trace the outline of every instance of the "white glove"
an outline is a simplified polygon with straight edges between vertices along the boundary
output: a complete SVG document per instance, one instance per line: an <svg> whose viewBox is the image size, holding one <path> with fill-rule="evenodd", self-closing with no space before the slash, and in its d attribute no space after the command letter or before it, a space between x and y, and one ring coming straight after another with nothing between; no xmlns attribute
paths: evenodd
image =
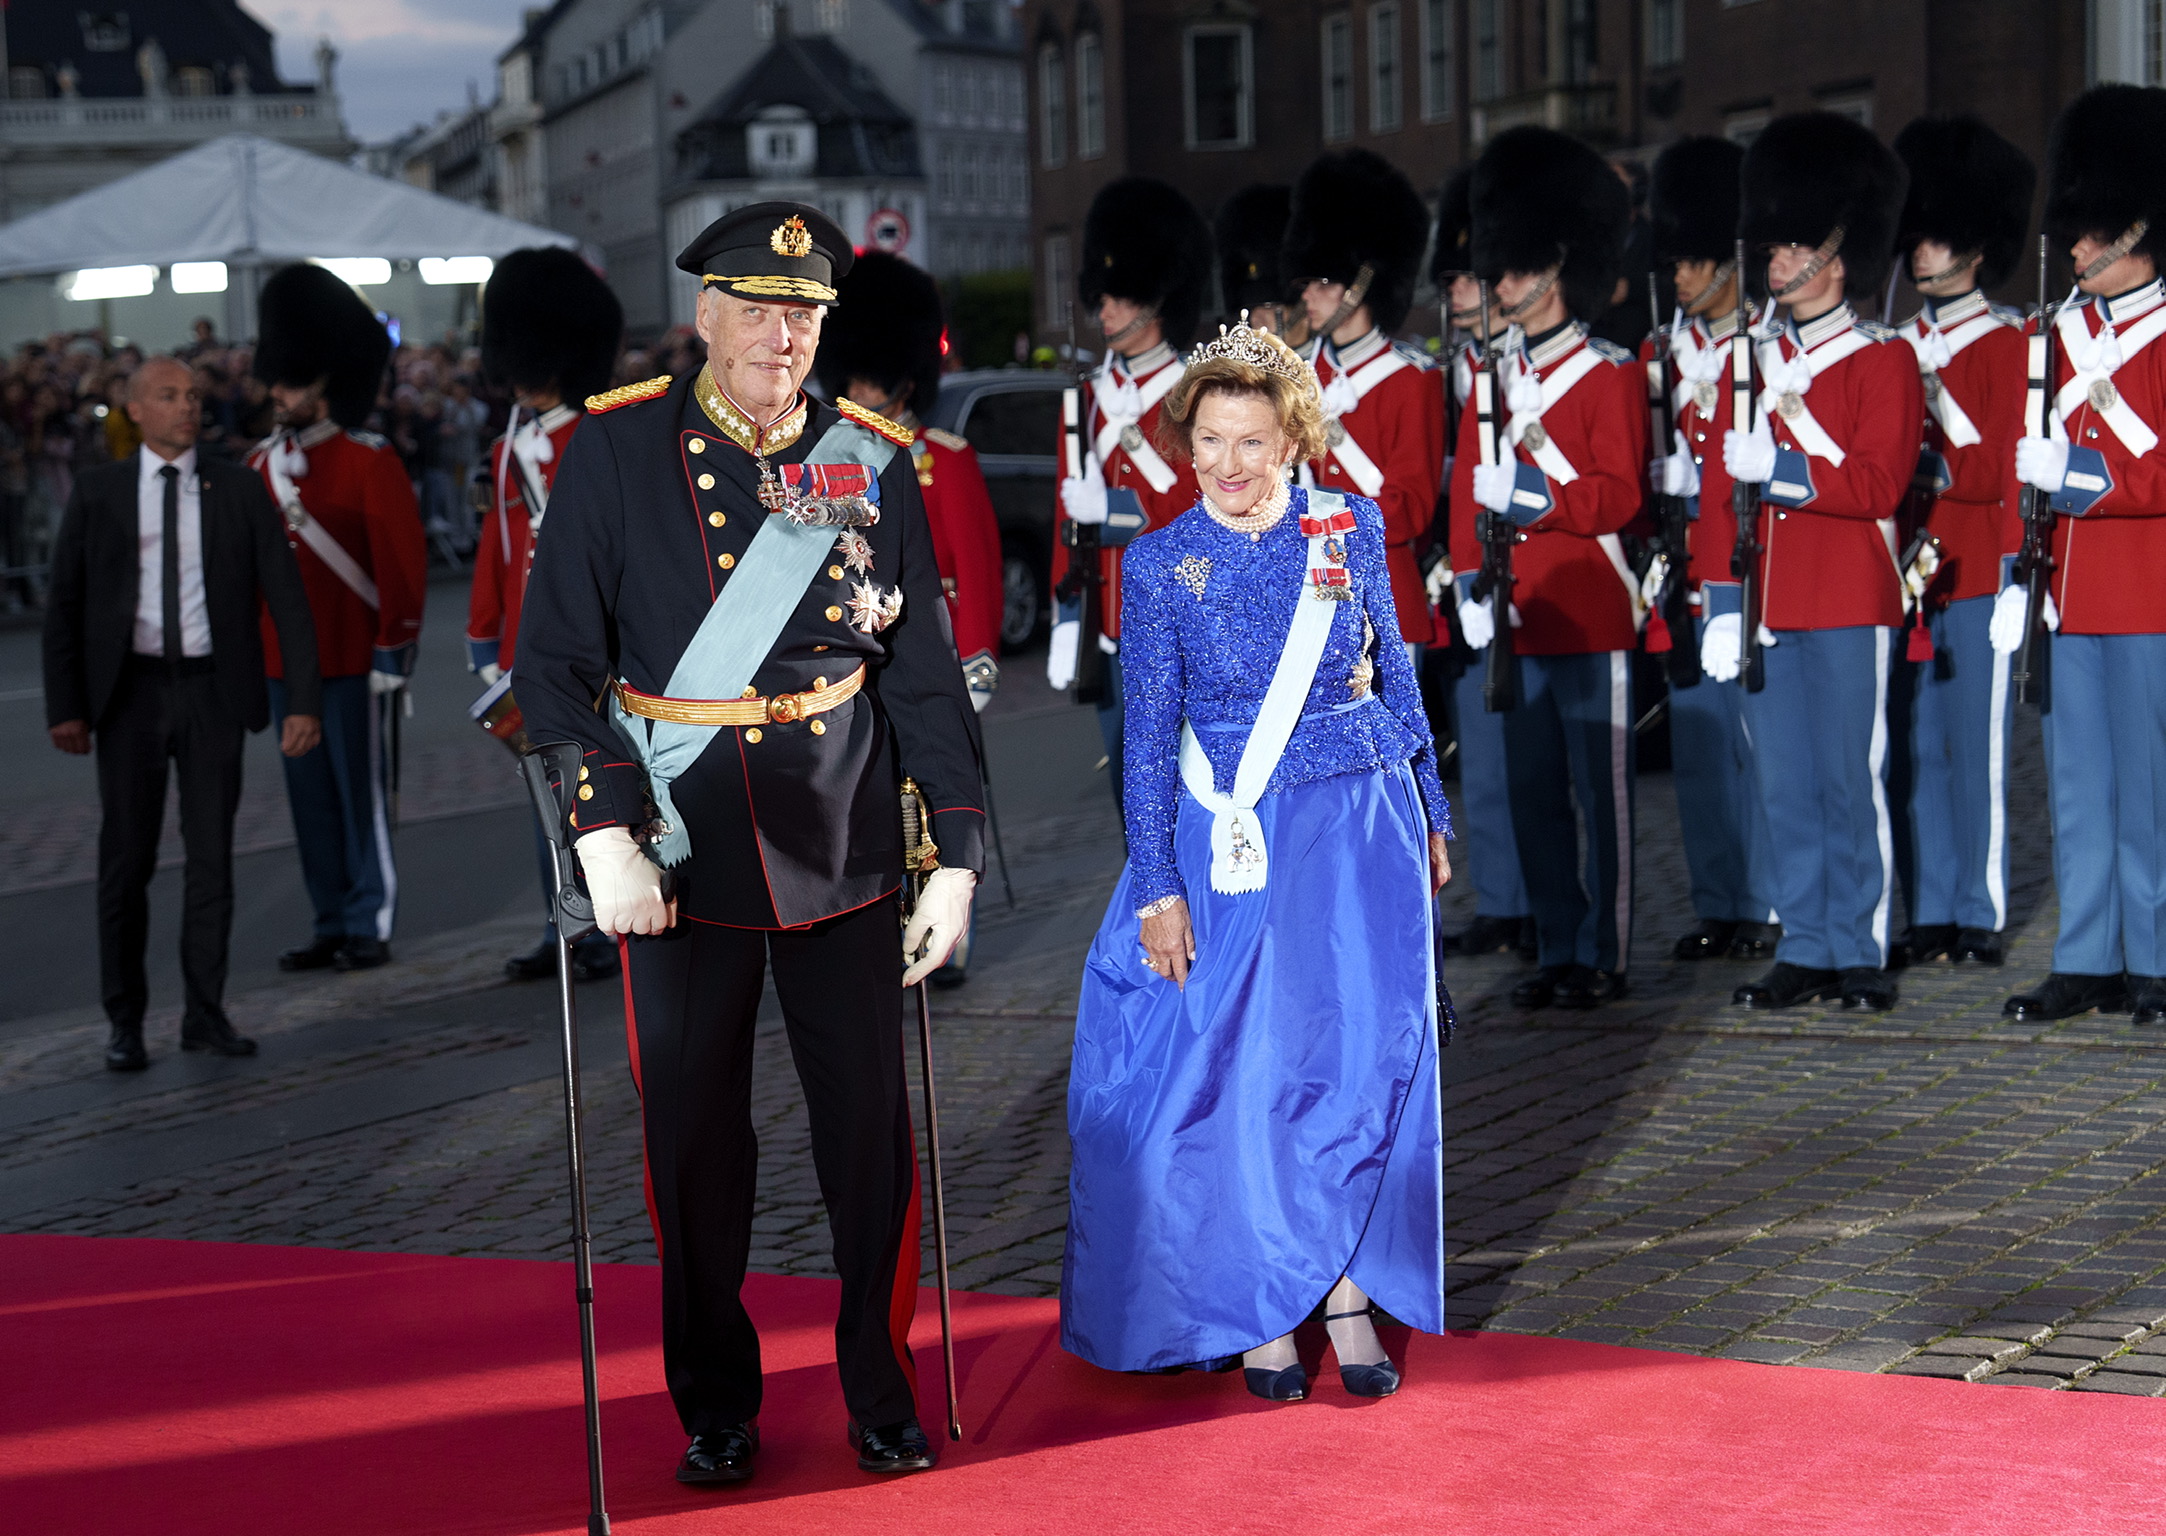
<svg viewBox="0 0 2166 1536"><path fill-rule="evenodd" d="M1106 488L1102 480L1093 475L1085 478L1064 478L1059 486L1063 508L1070 520L1082 525L1102 525L1107 521L1108 513Z"/></svg>
<svg viewBox="0 0 2166 1536"><path fill-rule="evenodd" d="M408 687L408 678L398 673L372 669L369 674L369 691L372 696L380 696L397 692Z"/></svg>
<svg viewBox="0 0 2166 1536"><path fill-rule="evenodd" d="M2028 632L2028 593L2023 585L2011 584L2002 589L1997 596L1989 623L1989 642L1994 652L2001 654L2012 654L2022 647Z"/></svg>
<svg viewBox="0 0 2166 1536"><path fill-rule="evenodd" d="M598 929L608 935L659 934L673 925L676 916L674 900L665 902L661 893L661 871L623 827L608 827L582 834L574 845L586 879Z"/></svg>
<svg viewBox="0 0 2166 1536"><path fill-rule="evenodd" d="M967 687L968 696L975 713L982 714L992 698L994 690L992 686L973 685Z"/></svg>
<svg viewBox="0 0 2166 1536"><path fill-rule="evenodd" d="M1736 612L1717 615L1709 621L1700 640L1699 655L1701 670L1708 677L1719 682L1729 682L1738 678L1742 665L1742 616Z"/></svg>
<svg viewBox="0 0 2166 1536"><path fill-rule="evenodd" d="M903 950L906 962L918 957L905 971L901 983L905 989L920 982L943 965L967 928L976 876L972 871L942 867L930 873L903 930Z"/></svg>
<svg viewBox="0 0 2166 1536"><path fill-rule="evenodd" d="M1685 447L1681 431L1677 436L1675 450L1654 460L1650 466L1650 482L1660 494L1675 497L1690 497L1699 494L1701 486L1699 467Z"/></svg>
<svg viewBox="0 0 2166 1536"><path fill-rule="evenodd" d="M2027 436L2019 438L2016 448L2016 470L2019 480L2051 494L2058 494L2063 488L2069 457L2069 446L2065 441Z"/></svg>
<svg viewBox="0 0 2166 1536"><path fill-rule="evenodd" d="M1469 600L1459 604L1458 613L1461 630L1468 646L1475 650L1486 649L1494 639L1494 622L1493 609L1489 603Z"/></svg>
<svg viewBox="0 0 2166 1536"><path fill-rule="evenodd" d="M478 678L487 686L493 686L503 675L503 669L495 663L489 663L481 666L477 671Z"/></svg>
<svg viewBox="0 0 2166 1536"><path fill-rule="evenodd" d="M1050 633L1047 663L1047 678L1049 686L1056 691L1065 691L1071 687L1075 676L1080 633L1080 621L1071 619L1054 624Z"/></svg>
<svg viewBox="0 0 2166 1536"><path fill-rule="evenodd" d="M1503 513L1509 509L1517 482L1517 461L1513 460L1494 465L1476 465L1473 470L1473 496L1478 503L1492 512Z"/></svg>
<svg viewBox="0 0 2166 1536"><path fill-rule="evenodd" d="M1454 582L1454 573L1448 559L1439 559L1425 577L1425 592L1430 606L1441 610L1449 600Z"/></svg>
<svg viewBox="0 0 2166 1536"><path fill-rule="evenodd" d="M1747 433L1732 429L1726 431L1724 441L1724 465L1732 479L1738 483L1763 484L1773 475L1776 459L1776 448L1770 426L1763 420Z"/></svg>
<svg viewBox="0 0 2166 1536"><path fill-rule="evenodd" d="M2057 633L2061 625L2061 618L2056 604L2049 591L2045 599L2043 622L2049 632Z"/></svg>

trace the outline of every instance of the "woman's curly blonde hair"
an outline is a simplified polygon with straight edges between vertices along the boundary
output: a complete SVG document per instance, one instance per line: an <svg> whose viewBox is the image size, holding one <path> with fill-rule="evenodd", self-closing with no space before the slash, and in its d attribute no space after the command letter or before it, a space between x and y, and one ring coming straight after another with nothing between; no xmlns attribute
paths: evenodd
<svg viewBox="0 0 2166 1536"><path fill-rule="evenodd" d="M1213 392L1261 397L1271 405L1282 433L1293 446L1295 462L1320 458L1328 449L1325 418L1314 371L1278 336L1242 323L1192 353L1183 376L1166 398L1156 435L1161 453L1191 461L1195 409Z"/></svg>

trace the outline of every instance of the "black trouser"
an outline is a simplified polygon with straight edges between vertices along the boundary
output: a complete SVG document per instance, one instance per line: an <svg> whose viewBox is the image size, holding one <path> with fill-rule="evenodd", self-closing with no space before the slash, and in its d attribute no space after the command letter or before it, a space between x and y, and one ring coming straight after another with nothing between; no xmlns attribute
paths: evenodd
<svg viewBox="0 0 2166 1536"><path fill-rule="evenodd" d="M221 1020L233 911L232 831L240 792L245 731L222 698L208 658L188 659L174 668L160 658L132 657L95 733L102 818L99 843L98 904L102 994L108 1017L117 1028L140 1030L147 1004L148 885L155 871L164 813L169 759L175 765L185 857L180 956L185 992L184 1026Z"/></svg>
<svg viewBox="0 0 2166 1536"><path fill-rule="evenodd" d="M682 919L669 934L627 943L634 1073L641 1091L649 1188L663 1275L665 1378L686 1433L703 1434L755 1417L761 1404L760 1344L739 1295L747 1263L758 1155L750 1114L754 1023L769 961L808 1109L815 1171L827 1210L841 1292L835 1347L845 1402L856 1422L881 1427L915 1415L915 1372L906 1346L919 1272L917 1167L907 1104L901 1017L899 921L894 901L884 900L801 930L740 930Z"/></svg>

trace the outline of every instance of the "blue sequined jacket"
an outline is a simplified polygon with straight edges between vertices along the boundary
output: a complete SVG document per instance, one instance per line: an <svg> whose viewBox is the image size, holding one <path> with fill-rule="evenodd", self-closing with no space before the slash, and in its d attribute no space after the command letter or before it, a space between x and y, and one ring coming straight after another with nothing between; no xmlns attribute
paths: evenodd
<svg viewBox="0 0 2166 1536"><path fill-rule="evenodd" d="M1185 891L1174 861L1174 828L1183 790L1178 766L1182 723L1193 723L1221 792L1230 792L1240 757L1284 646L1296 604L1305 597L1308 543L1298 530L1308 493L1296 487L1287 513L1258 540L1218 525L1200 505L1128 546L1123 570L1121 666L1125 725L1123 798L1134 900L1138 906ZM1346 543L1354 601L1340 603L1301 718L1267 786L1266 794L1335 776L1411 763L1433 829L1450 833L1449 810L1437 771L1435 747L1397 621L1386 564L1382 516L1374 501L1348 494L1357 523Z"/></svg>

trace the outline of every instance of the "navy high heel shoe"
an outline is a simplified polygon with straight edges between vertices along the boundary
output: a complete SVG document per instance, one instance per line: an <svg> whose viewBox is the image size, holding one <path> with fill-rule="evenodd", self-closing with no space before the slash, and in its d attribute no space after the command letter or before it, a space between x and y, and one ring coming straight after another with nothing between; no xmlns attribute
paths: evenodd
<svg viewBox="0 0 2166 1536"><path fill-rule="evenodd" d="M1275 1402L1299 1402L1307 1397L1307 1379L1303 1366L1298 1362L1277 1370L1244 1366L1244 1377L1247 1390L1256 1397Z"/></svg>
<svg viewBox="0 0 2166 1536"><path fill-rule="evenodd" d="M1350 1395L1371 1398L1382 1398L1394 1394L1401 1386L1401 1374L1388 1356L1383 1362L1372 1364L1352 1364L1341 1361L1339 1367L1342 1385ZM1356 1317L1372 1317L1373 1308L1364 1308L1357 1311L1326 1315L1326 1322Z"/></svg>

